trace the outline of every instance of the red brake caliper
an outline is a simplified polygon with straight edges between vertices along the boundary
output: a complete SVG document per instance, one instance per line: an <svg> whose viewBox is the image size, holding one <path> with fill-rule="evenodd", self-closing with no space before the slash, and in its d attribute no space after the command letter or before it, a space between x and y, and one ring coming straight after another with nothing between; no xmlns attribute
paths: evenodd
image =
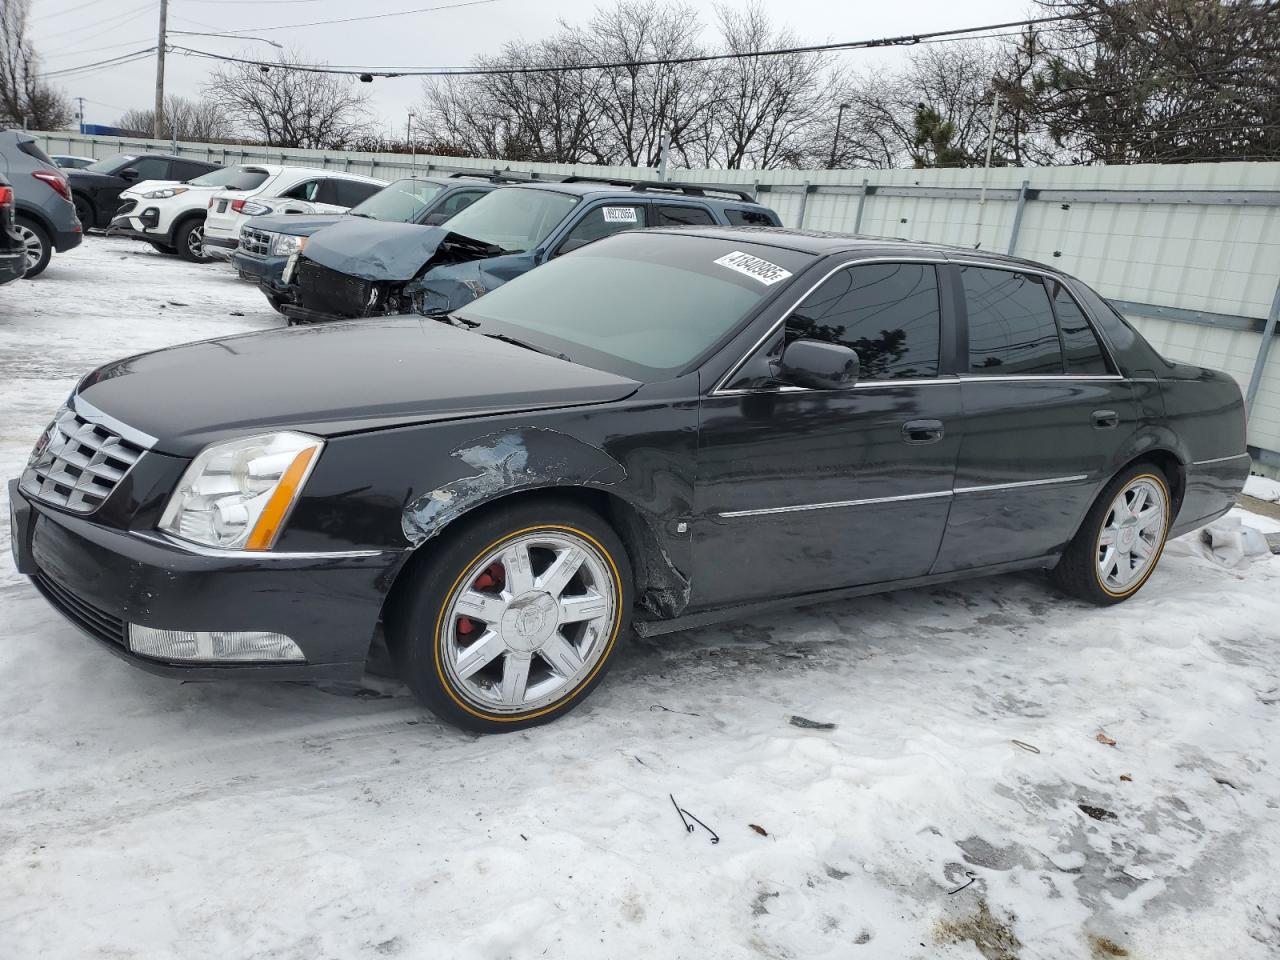
<svg viewBox="0 0 1280 960"><path fill-rule="evenodd" d="M479 592L496 593L501 591L505 583L505 569L500 562L495 562L483 570L472 584L472 588ZM458 618L457 632L460 637L467 637L474 633L483 629L483 624L470 618L463 616Z"/></svg>

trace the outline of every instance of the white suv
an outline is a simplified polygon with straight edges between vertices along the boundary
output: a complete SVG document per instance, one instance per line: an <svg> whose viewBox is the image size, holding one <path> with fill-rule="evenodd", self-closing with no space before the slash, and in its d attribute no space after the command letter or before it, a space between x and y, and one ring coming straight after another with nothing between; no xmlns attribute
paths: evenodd
<svg viewBox="0 0 1280 960"><path fill-rule="evenodd" d="M204 232L204 255L227 261L237 247L242 225L252 217L282 213L343 213L383 188L386 182L370 177L329 170L286 167L248 196L228 190L216 193L209 199Z"/></svg>
<svg viewBox="0 0 1280 960"><path fill-rule="evenodd" d="M204 225L210 197L220 191L234 192L238 196L250 196L285 169L279 166L241 165L222 168L183 183L148 181L136 184L120 194L121 203L108 228L108 235L124 235L148 242L162 253L177 254L192 262L203 262L208 259L203 250Z"/></svg>

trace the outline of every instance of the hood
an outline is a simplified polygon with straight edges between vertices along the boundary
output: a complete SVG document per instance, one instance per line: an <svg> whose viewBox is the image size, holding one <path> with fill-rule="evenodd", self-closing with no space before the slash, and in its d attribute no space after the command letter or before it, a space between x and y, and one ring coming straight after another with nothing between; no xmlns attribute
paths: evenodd
<svg viewBox="0 0 1280 960"><path fill-rule="evenodd" d="M110 175L84 169L71 169L59 168L71 183L79 183L86 186L99 186L118 183L128 183L116 175ZM129 183L130 188L134 185Z"/></svg>
<svg viewBox="0 0 1280 960"><path fill-rule="evenodd" d="M428 262L435 258L443 262L462 262L487 258L501 254L501 249L451 232L445 227L375 221L362 218L348 218L310 239L305 250L307 259L331 270L370 281L406 281L415 277ZM442 246L449 252L445 258Z"/></svg>
<svg viewBox="0 0 1280 960"><path fill-rule="evenodd" d="M106 414L157 439L155 450L189 458L211 441L287 428L322 436L435 421L621 400L640 386L626 378L545 355L415 315L390 318L277 329L173 347L107 364L83 379L77 394Z"/></svg>
<svg viewBox="0 0 1280 960"><path fill-rule="evenodd" d="M257 229L290 236L309 237L317 231L346 219L346 214L278 214L258 216L248 221L246 225Z"/></svg>

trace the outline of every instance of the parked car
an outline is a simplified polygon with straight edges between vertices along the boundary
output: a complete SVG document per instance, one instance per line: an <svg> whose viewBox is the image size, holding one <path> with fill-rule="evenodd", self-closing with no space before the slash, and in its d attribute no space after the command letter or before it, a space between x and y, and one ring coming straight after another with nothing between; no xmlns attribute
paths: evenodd
<svg viewBox="0 0 1280 960"><path fill-rule="evenodd" d="M77 213L85 229L107 227L119 206L121 192L137 182L158 181L165 183L181 183L218 169L218 164L171 155L153 154L122 154L93 162L84 168L66 171Z"/></svg>
<svg viewBox="0 0 1280 960"><path fill-rule="evenodd" d="M258 165L236 165L215 170L182 184L149 181L138 184L121 193L121 202L107 230L108 234L129 236L149 243L161 253L178 255L191 262L207 262L210 258L204 251L204 230L210 199L218 192L250 197L284 168Z"/></svg>
<svg viewBox="0 0 1280 960"><path fill-rule="evenodd" d="M205 255L228 261L237 248L242 227L253 217L275 214L341 214L366 199L387 185L384 180L337 171L296 167L285 167L246 196L230 191L217 192L208 202L205 230Z"/></svg>
<svg viewBox="0 0 1280 960"><path fill-rule="evenodd" d="M371 640L381 628L406 681L446 721L482 731L515 730L565 714L600 682L631 622L645 636L783 608L1008 571L1046 569L1067 593L1102 606L1131 598L1153 573L1165 542L1227 512L1249 472L1241 389L1228 374L1164 360L1094 290L1053 268L974 250L780 230L701 227L636 231L606 238L530 272L452 313L450 323L409 315L311 330L283 328L176 347L109 364L86 376L36 445L25 473L9 484L16 566L67 619L140 668L177 678L348 679L360 676Z"/></svg>
<svg viewBox="0 0 1280 960"><path fill-rule="evenodd" d="M781 225L777 215L741 191L722 187L570 177L559 182L522 185L495 190L450 219L446 227L347 220L310 239L280 283L263 288L269 299L274 297L291 323L311 323L414 311L428 316L450 312L543 262L614 233L655 225L741 224Z"/></svg>
<svg viewBox="0 0 1280 960"><path fill-rule="evenodd" d="M343 214L321 214L311 215L283 214L254 217L242 226L238 248L230 260L242 279L259 284L273 307L280 310L281 304L277 291L283 290L282 274L289 257L303 247L308 237L348 216L385 222L428 224L442 223L500 184L515 182L506 177L455 174L444 178L411 178L395 181Z"/></svg>
<svg viewBox="0 0 1280 960"><path fill-rule="evenodd" d="M4 176L0 174L0 285L22 278L26 272L27 266L25 245L22 238L17 232L14 218L15 206L14 192Z"/></svg>
<svg viewBox="0 0 1280 960"><path fill-rule="evenodd" d="M54 252L65 252L80 244L82 239L82 228L75 211L66 175L56 166L31 135L17 130L0 131L0 173L8 178L15 197L15 224L26 250L26 277L31 280L46 269Z"/></svg>
<svg viewBox="0 0 1280 960"><path fill-rule="evenodd" d="M58 167L65 169L82 169L94 163L95 158L69 155L51 155L51 158Z"/></svg>

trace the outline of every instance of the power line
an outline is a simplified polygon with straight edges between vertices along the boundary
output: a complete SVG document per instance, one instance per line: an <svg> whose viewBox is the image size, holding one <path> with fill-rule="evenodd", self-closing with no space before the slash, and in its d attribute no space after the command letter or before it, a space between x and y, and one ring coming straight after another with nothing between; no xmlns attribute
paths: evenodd
<svg viewBox="0 0 1280 960"><path fill-rule="evenodd" d="M57 16L62 16L73 13L91 6L96 6L100 5L101 0L88 0L88 2L79 5L66 10L56 11L49 11L29 19L33 23Z"/></svg>
<svg viewBox="0 0 1280 960"><path fill-rule="evenodd" d="M404 16L488 4L498 0L464 0L455 3L409 10L295 24L286 24L232 31L232 33L252 33L277 30L298 29L317 26L342 24Z"/></svg>
<svg viewBox="0 0 1280 960"><path fill-rule="evenodd" d="M156 51L156 47L151 47L116 57L92 63L46 72L43 76L47 78L64 76L105 66L118 65L148 56Z"/></svg>
<svg viewBox="0 0 1280 960"><path fill-rule="evenodd" d="M116 13L104 18L75 26L49 36L40 37L39 43L44 43L74 33L89 29L99 28L107 24L113 24L117 25L133 15L153 7L153 2L148 2L126 11ZM106 26L106 30L115 29L115 26Z"/></svg>
<svg viewBox="0 0 1280 960"><path fill-rule="evenodd" d="M91 53L96 53L128 46L135 46L139 43L146 42L146 37L105 46L85 48L79 48L67 51L60 51L46 57L42 56L42 60L47 60L60 58L68 56L74 56Z"/></svg>
<svg viewBox="0 0 1280 960"><path fill-rule="evenodd" d="M664 66L788 55L916 45L944 38L961 39L971 34L1022 26L1083 19L1078 13L893 37L732 53L706 54L686 57L569 65L498 67L411 67L403 68L313 65L265 61L224 55L175 45L170 49L196 56L272 69L291 70L301 72L393 78L411 76L472 76L565 73L664 65Z"/></svg>

